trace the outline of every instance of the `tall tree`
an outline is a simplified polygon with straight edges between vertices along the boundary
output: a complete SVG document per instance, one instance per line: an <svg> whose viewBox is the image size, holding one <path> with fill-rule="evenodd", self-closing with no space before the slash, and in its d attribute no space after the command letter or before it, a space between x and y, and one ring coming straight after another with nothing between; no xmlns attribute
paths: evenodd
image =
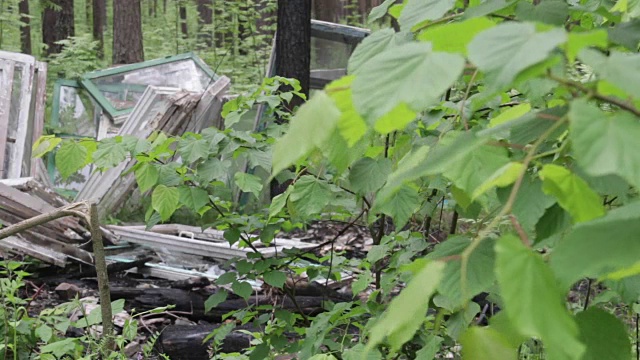
<svg viewBox="0 0 640 360"><path fill-rule="evenodd" d="M143 42L141 16L141 4L140 0L114 0L113 5L114 20L113 27L113 64L126 64L140 62L144 60Z"/></svg>
<svg viewBox="0 0 640 360"><path fill-rule="evenodd" d="M311 2L307 0L278 0L277 32L276 39L276 63L275 70L277 75L285 77L298 79L302 87L302 90L308 97L310 88L310 50L311 28ZM294 98L288 107L292 108L301 104L302 100L298 98Z"/></svg>
<svg viewBox="0 0 640 360"><path fill-rule="evenodd" d="M211 35L210 30L207 29L207 26L212 24L213 20L213 10L212 8L213 4L212 0L197 0L197 10L199 15L198 20L199 27L198 34L198 40L204 42L208 48L212 46L212 39Z"/></svg>
<svg viewBox="0 0 640 360"><path fill-rule="evenodd" d="M277 75L289 78L294 78L299 80L304 94L308 97L310 89L311 15L311 1L305 0L278 0L275 71ZM289 180L280 185L275 179L270 182L270 194L271 198L283 193L291 182ZM289 110L301 104L303 100L295 96L288 105Z"/></svg>
<svg viewBox="0 0 640 360"><path fill-rule="evenodd" d="M43 41L47 46L45 53L47 55L58 53L62 50L62 45L55 43L75 35L74 16L74 0L48 0L56 7L50 6L46 6L43 12L42 28L43 36Z"/></svg>
<svg viewBox="0 0 640 360"><path fill-rule="evenodd" d="M340 0L313 0L313 14L315 19L324 21L333 22L338 22L340 18L341 14L341 7Z"/></svg>
<svg viewBox="0 0 640 360"><path fill-rule="evenodd" d="M104 57L104 32L106 16L106 0L93 0L93 39L98 42L98 57L103 60Z"/></svg>
<svg viewBox="0 0 640 360"><path fill-rule="evenodd" d="M21 48L21 52L27 54L32 54L31 33L29 4L28 0L21 0L19 3L19 9L20 17L22 24L20 30Z"/></svg>
<svg viewBox="0 0 640 360"><path fill-rule="evenodd" d="M184 39L188 38L188 32L187 15L187 11L186 7L182 1L180 2L179 11L180 25L182 36Z"/></svg>

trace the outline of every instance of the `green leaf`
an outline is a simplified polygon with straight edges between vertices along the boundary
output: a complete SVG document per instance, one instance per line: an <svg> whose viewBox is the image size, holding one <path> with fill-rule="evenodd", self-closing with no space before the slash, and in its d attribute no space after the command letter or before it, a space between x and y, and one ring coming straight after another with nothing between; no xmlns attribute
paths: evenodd
<svg viewBox="0 0 640 360"><path fill-rule="evenodd" d="M152 194L152 206L154 210L158 212L161 217L162 221L168 220L171 216L177 209L179 205L180 194L178 189L174 187L168 187L164 185L158 185L154 190Z"/></svg>
<svg viewBox="0 0 640 360"><path fill-rule="evenodd" d="M523 116L531 111L531 104L525 103L510 108L504 111L495 117L490 120L489 127L493 127L519 118Z"/></svg>
<svg viewBox="0 0 640 360"><path fill-rule="evenodd" d="M179 196L179 200L181 204L185 206L192 211L197 212L209 203L209 196L208 192L201 188L190 186L178 186Z"/></svg>
<svg viewBox="0 0 640 360"><path fill-rule="evenodd" d="M178 144L177 152L182 158L186 164L190 164L200 159L207 158L210 153L210 145L208 141L204 139L185 138L180 140Z"/></svg>
<svg viewBox="0 0 640 360"><path fill-rule="evenodd" d="M482 145L474 151L468 153L458 159L450 161L447 167L442 174L449 179L460 189L464 191L468 194L471 194L482 185L485 180L489 178L509 162L508 153L505 148L486 145Z"/></svg>
<svg viewBox="0 0 640 360"><path fill-rule="evenodd" d="M51 339L53 335L53 331L52 328L44 324L36 328L35 333L43 342L48 343L50 339Z"/></svg>
<svg viewBox="0 0 640 360"><path fill-rule="evenodd" d="M609 27L607 28L609 39L614 43L624 46L628 49L634 52L638 50L638 46L640 42L640 19L635 18L629 21L616 24L614 27Z"/></svg>
<svg viewBox="0 0 640 360"><path fill-rule="evenodd" d="M580 339L588 347L581 360L620 359L629 359L631 356L631 344L627 330L627 326L621 322L618 318L608 312L596 307L592 307L576 315L576 320L580 329Z"/></svg>
<svg viewBox="0 0 640 360"><path fill-rule="evenodd" d="M375 203L380 205L373 207L372 212L381 212L392 217L397 228L402 228L419 208L422 200L419 195L417 190L410 186L406 185L400 188L394 195L393 200L383 203Z"/></svg>
<svg viewBox="0 0 640 360"><path fill-rule="evenodd" d="M74 141L65 141L56 152L55 157L56 166L63 179L65 179L72 175L84 167L87 163L87 150L85 147Z"/></svg>
<svg viewBox="0 0 640 360"><path fill-rule="evenodd" d="M569 135L574 149L575 158L584 170L591 176L600 176L612 174L617 174L635 186L640 188L640 163L637 158L636 154L640 153L640 144L637 140L640 136L640 124L633 115L623 112L602 112L597 105L590 104L585 100L577 100L572 103L569 115L571 123L571 130Z"/></svg>
<svg viewBox="0 0 640 360"><path fill-rule="evenodd" d="M497 360L514 360L518 359L518 355L517 348L515 348L498 332L491 328L470 327L463 335L460 340L462 347L462 355L465 360L484 360L488 359Z"/></svg>
<svg viewBox="0 0 640 360"><path fill-rule="evenodd" d="M510 162L497 170L490 176L478 187L473 191L472 198L474 200L479 196L483 194L490 189L494 187L505 187L514 183L518 178L524 169L524 164L517 162Z"/></svg>
<svg viewBox="0 0 640 360"><path fill-rule="evenodd" d="M448 336L457 341L464 331L468 328L470 324L481 311L482 310L478 304L474 302L470 302L463 308L457 311L449 317L449 319L445 322L446 332Z"/></svg>
<svg viewBox="0 0 640 360"><path fill-rule="evenodd" d="M108 138L101 141L98 145L97 150L93 154L93 163L100 168L109 168L117 166L126 159L126 153L124 144L118 141L118 137L114 138Z"/></svg>
<svg viewBox="0 0 640 360"><path fill-rule="evenodd" d="M488 0L483 2L478 5L471 7L464 12L464 18L471 18L488 15L493 13L498 12L516 3L519 0L511 0L507 1L503 0Z"/></svg>
<svg viewBox="0 0 640 360"><path fill-rule="evenodd" d="M601 48L606 48L608 44L608 35L606 31L601 29L585 32L572 32L568 34L568 40L566 46L566 54L570 63L573 63L576 59L576 57L582 49L593 46Z"/></svg>
<svg viewBox="0 0 640 360"><path fill-rule="evenodd" d="M540 2L536 5L523 1L518 2L516 8L516 16L520 20L545 23L558 26L562 26L567 21L569 13L569 7L565 0L546 0Z"/></svg>
<svg viewBox="0 0 640 360"><path fill-rule="evenodd" d="M386 158L374 159L368 157L364 157L357 161L352 167L349 176L349 181L353 190L360 194L364 194L376 191L382 187L391 171L392 164L390 159Z"/></svg>
<svg viewBox="0 0 640 360"><path fill-rule="evenodd" d="M426 43L409 43L389 49L365 63L353 83L353 100L356 108L363 117L371 124L390 112L403 102L413 111L420 111L438 101L440 96L458 79L464 67L464 58L455 54L433 52L430 45ZM414 81L421 78L425 81Z"/></svg>
<svg viewBox="0 0 640 360"><path fill-rule="evenodd" d="M431 43L434 51L441 51L460 54L467 55L467 46L477 34L494 26L494 22L485 17L479 17L459 22L449 23L428 28L417 35L417 39L421 41L426 41Z"/></svg>
<svg viewBox="0 0 640 360"><path fill-rule="evenodd" d="M237 273L231 271L227 271L220 276L216 279L216 284L219 285L224 285L229 284L237 280Z"/></svg>
<svg viewBox="0 0 640 360"><path fill-rule="evenodd" d="M235 183L241 191L245 192L249 192L253 194L258 198L263 187L262 180L261 178L255 175L250 174L242 172L237 172L234 177Z"/></svg>
<svg viewBox="0 0 640 360"><path fill-rule="evenodd" d="M80 345L77 343L78 339L72 338L66 338L66 339L45 345L39 351L44 354L49 353L53 354L56 358L60 358L66 354L74 354L76 347Z"/></svg>
<svg viewBox="0 0 640 360"><path fill-rule="evenodd" d="M207 313L212 309L216 307L227 299L228 295L227 291L224 289L218 289L214 294L208 297L204 304L205 309L205 313Z"/></svg>
<svg viewBox="0 0 640 360"><path fill-rule="evenodd" d="M373 127L379 134L388 134L395 131L402 130L411 122L416 119L416 112L411 109L406 103L400 103L389 112L378 119Z"/></svg>
<svg viewBox="0 0 640 360"><path fill-rule="evenodd" d="M217 158L210 158L200 164L197 168L196 174L199 179L204 182L208 183L216 180L225 181L228 175L228 170L231 166L231 162L227 160L222 161Z"/></svg>
<svg viewBox="0 0 640 360"><path fill-rule="evenodd" d="M637 254L640 253L640 203L634 203L612 210L604 217L588 222L579 224L557 244L551 256L551 265L562 284L567 286L584 277L590 277L597 278L608 273L634 265L638 260Z"/></svg>
<svg viewBox="0 0 640 360"><path fill-rule="evenodd" d="M623 53L613 50L608 57L597 50L585 49L579 54L579 58L586 64L590 66L599 77L609 82L628 93L631 97L640 98L640 89L637 85L640 81L640 54L633 54Z"/></svg>
<svg viewBox="0 0 640 360"><path fill-rule="evenodd" d="M467 269L465 277L466 290L462 288L462 279L461 258L447 260L443 278L438 287L438 291L450 300L452 309L457 309L461 307L474 296L491 287L495 281L494 269L495 257L494 247L495 241L491 239L484 239L471 254L467 262ZM437 245L433 251L425 258L434 260L455 257L459 257L463 252L472 242L470 238L462 236L452 236L445 241Z"/></svg>
<svg viewBox="0 0 640 360"><path fill-rule="evenodd" d="M373 8L370 12L367 23L371 23L380 19L386 15L389 8L392 5L397 1L393 0L385 0L383 3Z"/></svg>
<svg viewBox="0 0 640 360"><path fill-rule="evenodd" d="M433 335L428 335L424 346L420 350L416 352L416 356L415 360L432 360L436 358L437 352L441 349L441 345L444 340L442 337Z"/></svg>
<svg viewBox="0 0 640 360"><path fill-rule="evenodd" d="M263 276L264 281L268 284L277 288L283 288L284 285L286 281L286 275L284 272L280 271L273 270L266 273Z"/></svg>
<svg viewBox="0 0 640 360"><path fill-rule="evenodd" d="M38 138L32 147L32 158L39 158L43 156L51 151L56 148L56 147L62 140L62 138L58 138L54 135L45 135Z"/></svg>
<svg viewBox="0 0 640 360"><path fill-rule="evenodd" d="M397 190L405 183L426 176L438 175L450 168L451 164L466 158L471 153L475 151L488 140L478 137L472 132L449 132L432 150L427 146L423 146L406 155L400 162L396 170L389 175L387 183L378 193L375 203L384 203L390 200Z"/></svg>
<svg viewBox="0 0 640 360"><path fill-rule="evenodd" d="M496 275L500 288L505 311L514 327L523 334L540 338L544 343L547 355L551 359L578 359L584 353L585 347L578 339L578 327L565 306L563 297L551 270L537 253L525 247L517 237L509 234L500 238L496 245Z"/></svg>
<svg viewBox="0 0 640 360"><path fill-rule="evenodd" d="M543 181L543 191L547 194L554 196L562 207L572 215L573 220L577 223L591 220L605 214L605 210L602 204L602 200L599 195L592 190L585 181L580 178L567 169L561 166L550 164L546 164L538 174Z"/></svg>
<svg viewBox="0 0 640 360"><path fill-rule="evenodd" d="M407 42L410 38L409 33L396 33L391 27L374 32L368 36L356 47L348 61L348 65L347 69L349 74L357 74L364 64L379 54L383 53L387 49L392 48Z"/></svg>
<svg viewBox="0 0 640 360"><path fill-rule="evenodd" d="M158 183L159 177L159 170L151 163L147 162L141 164L134 172L135 176L140 192L143 193L150 189Z"/></svg>
<svg viewBox="0 0 640 360"><path fill-rule="evenodd" d="M346 140L349 147L353 147L367 132L367 124L357 112L353 104L351 86L355 76L346 76L331 83L327 86L326 90L335 103L341 114L337 127L342 137Z"/></svg>
<svg viewBox="0 0 640 360"><path fill-rule="evenodd" d="M452 9L455 4L455 0L408 0L405 5L401 14L398 20L402 30L411 31L414 26L426 21L439 19L450 10Z"/></svg>
<svg viewBox="0 0 640 360"><path fill-rule="evenodd" d="M247 301L253 292L253 290L251 286L248 282L240 281L235 281L232 285L232 289L235 294L241 297Z"/></svg>
<svg viewBox="0 0 640 360"><path fill-rule="evenodd" d="M324 92L318 92L307 102L300 107L290 123L289 131L275 144L273 152L273 175L277 174L310 153L314 149L322 146L331 135L341 116L340 112L333 100Z"/></svg>
<svg viewBox="0 0 640 360"><path fill-rule="evenodd" d="M304 175L294 185L293 189L289 198L291 202L293 202L297 211L301 213L302 216L307 217L313 215L319 214L329 203L333 198L333 195L330 188L326 182L309 175Z"/></svg>
<svg viewBox="0 0 640 360"><path fill-rule="evenodd" d="M413 338L414 334L424 323L430 299L442 277L445 264L441 262L427 262L424 266L413 278L403 290L392 300L387 309L380 319L372 328L370 334L367 349L371 350L386 339L390 346L392 352L399 350L402 345Z"/></svg>
<svg viewBox="0 0 640 360"><path fill-rule="evenodd" d="M556 200L551 196L544 193L542 189L542 181L527 174L525 174L519 190L512 208L512 212L516 217L524 230L533 235L537 223L543 216L548 208L557 203ZM498 197L503 204L506 204L513 187L506 187L508 188L498 189L497 193Z"/></svg>
<svg viewBox="0 0 640 360"><path fill-rule="evenodd" d="M511 83L519 73L531 66L547 59L553 49L566 41L566 33L561 29L555 29L541 33L537 32L534 24L524 23L506 22L484 31L474 38L468 47L470 60L494 79L498 87L502 87Z"/></svg>

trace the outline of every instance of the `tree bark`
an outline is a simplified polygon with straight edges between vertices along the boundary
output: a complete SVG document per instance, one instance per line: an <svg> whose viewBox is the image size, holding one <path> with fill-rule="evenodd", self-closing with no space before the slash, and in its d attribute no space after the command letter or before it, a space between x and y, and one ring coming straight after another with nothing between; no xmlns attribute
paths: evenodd
<svg viewBox="0 0 640 360"><path fill-rule="evenodd" d="M103 60L104 57L104 33L106 14L106 0L93 0L93 39L98 42L98 57Z"/></svg>
<svg viewBox="0 0 640 360"><path fill-rule="evenodd" d="M42 24L43 36L43 42L48 46L44 53L47 55L55 54L61 52L63 46L55 43L59 41L75 35L74 18L74 0L51 0L52 3L59 6L59 10L56 10L50 6L44 7Z"/></svg>
<svg viewBox="0 0 640 360"><path fill-rule="evenodd" d="M310 73L311 5L309 0L278 0L278 12L276 46L276 64L275 69L276 75L299 80L302 88L302 92L308 96L310 88ZM289 105L290 110L303 103L303 100L295 96Z"/></svg>
<svg viewBox="0 0 640 360"><path fill-rule="evenodd" d="M29 4L28 0L21 0L19 3L19 10L21 22L25 25L21 26L20 30L21 48L21 52L27 54L32 54L31 32L30 19L29 15L30 13L29 8Z"/></svg>
<svg viewBox="0 0 640 360"><path fill-rule="evenodd" d="M129 64L144 61L144 56L141 17L141 5L140 0L114 0L113 49L113 64Z"/></svg>
<svg viewBox="0 0 640 360"><path fill-rule="evenodd" d="M209 49L212 45L212 38L210 30L207 30L207 26L212 24L213 20L213 10L212 8L213 4L212 0L197 0L197 9L199 16L198 21L199 27L198 38L198 42L204 42Z"/></svg>
<svg viewBox="0 0 640 360"><path fill-rule="evenodd" d="M339 0L313 0L313 8L314 18L318 20L332 22L338 22L340 17L340 4Z"/></svg>

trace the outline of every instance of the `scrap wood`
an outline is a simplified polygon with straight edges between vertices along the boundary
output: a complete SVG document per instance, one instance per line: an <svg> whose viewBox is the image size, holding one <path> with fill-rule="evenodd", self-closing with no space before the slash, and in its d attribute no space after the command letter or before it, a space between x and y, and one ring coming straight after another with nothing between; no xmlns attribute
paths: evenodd
<svg viewBox="0 0 640 360"><path fill-rule="evenodd" d="M118 133L120 135L134 135L145 139L153 132L159 130L170 135L180 135L188 131L197 132L206 126L211 125L210 121L220 116L222 105L222 97L228 88L231 81L226 77L222 76L202 94L180 91L170 97L169 106L160 113L148 113L149 108L142 106L147 103L149 107L152 102L141 98L139 105L133 111ZM136 163L135 158L130 160L102 173L94 172L76 197L76 201L87 199L97 200L101 218L118 211L132 193L136 186L135 176L130 170ZM167 90L150 86L145 93L142 98L153 98L157 92Z"/></svg>
<svg viewBox="0 0 640 360"><path fill-rule="evenodd" d="M238 243L231 245L224 239L222 231L212 230L203 231L198 228L179 225L162 225L154 227L151 231L144 230L144 226L120 226L110 225L106 228L111 230L120 240L145 246L158 250L164 249L174 252L223 259L230 259L234 257L244 257L254 250L249 248L241 248ZM296 248L301 249L315 247L315 244L306 243L293 239L283 239L277 238L271 243L275 246L264 247L258 240L253 243L260 247L256 249L265 257L272 257L286 249ZM188 233L189 237L179 236L180 232ZM161 230L155 231L156 227Z"/></svg>
<svg viewBox="0 0 640 360"><path fill-rule="evenodd" d="M30 195L3 183L0 183L0 219L5 226L17 223L24 220L49 212L54 211L56 208L49 203L38 197ZM31 233L37 233L42 236L51 238L63 243L76 244L84 242L89 238L88 232L80 223L78 219L72 218L61 218L30 229ZM29 241L32 236L28 235L24 237Z"/></svg>

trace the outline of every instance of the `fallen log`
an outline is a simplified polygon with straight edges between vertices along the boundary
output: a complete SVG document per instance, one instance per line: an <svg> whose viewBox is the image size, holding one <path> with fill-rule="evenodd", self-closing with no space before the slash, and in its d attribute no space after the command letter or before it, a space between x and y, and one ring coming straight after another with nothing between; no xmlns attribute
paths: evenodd
<svg viewBox="0 0 640 360"><path fill-rule="evenodd" d="M248 306L272 305L279 308L307 315L313 315L323 311L323 304L326 299L335 302L344 302L344 299L330 297L326 298L313 296L295 296L295 303L289 297L279 296L255 295L250 297L248 301L233 295L228 299L206 313L204 304L209 295L180 289L168 288L145 289L131 288L111 288L112 300L125 299L127 304L138 311L149 310L174 304L172 311L180 312L186 317L192 320L203 320L215 322L220 322L226 313L246 308Z"/></svg>
<svg viewBox="0 0 640 360"><path fill-rule="evenodd" d="M159 352L164 354L173 360L210 360L209 351L213 340L204 343L205 338L216 329L222 326L220 323L213 325L173 325L165 327L157 343ZM251 336L237 331L233 331L227 335L223 341L219 352L226 353L240 352L250 346ZM258 331L260 330L249 326L240 326L235 328L238 330Z"/></svg>

